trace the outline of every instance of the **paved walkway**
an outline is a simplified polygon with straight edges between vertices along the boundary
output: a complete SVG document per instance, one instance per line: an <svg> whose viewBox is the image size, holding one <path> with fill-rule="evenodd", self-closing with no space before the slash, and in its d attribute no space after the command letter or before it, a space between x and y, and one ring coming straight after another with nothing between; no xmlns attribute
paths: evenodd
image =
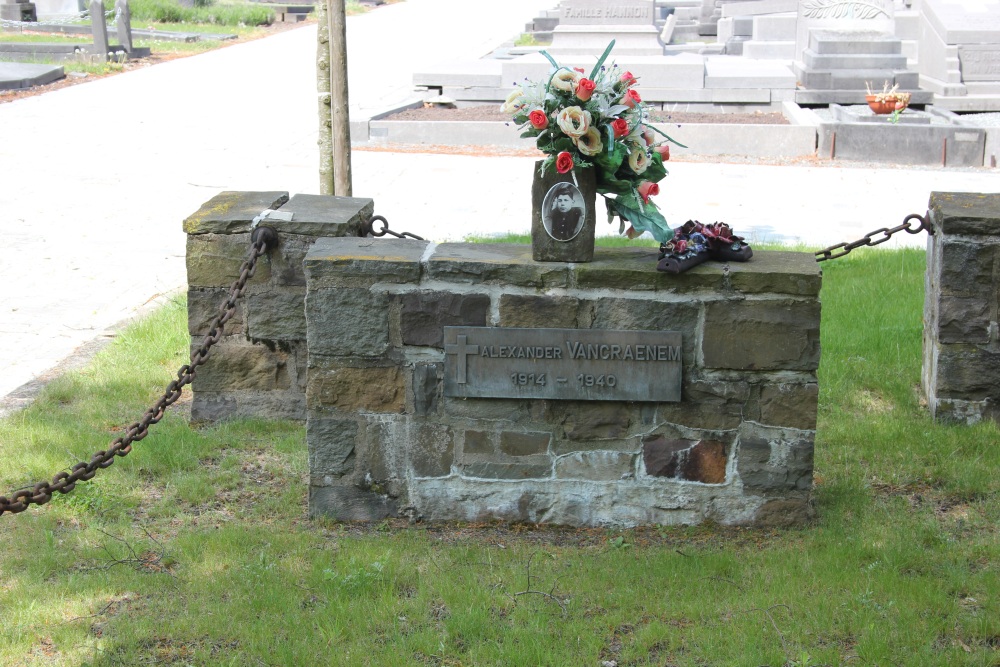
<svg viewBox="0 0 1000 667"><path fill-rule="evenodd" d="M57 366L83 344L110 335L111 327L185 284L183 219L221 190L287 190L293 193L318 193L318 154L316 146L315 26L306 26L269 37L0 105L0 391L0 399ZM670 220L725 220L756 240L797 238L820 245L851 238L925 209L931 190L996 191L996 171L862 169L675 163L658 199ZM457 240L468 234L528 230L531 158L355 151L353 166L355 195L371 197L393 227L438 240ZM409 79L415 70L449 58L476 59L519 32L536 11L552 3L541 0L512 0L490 4L488 12L469 0L407 0L348 20L351 105L355 114L381 109L413 97Z"/></svg>

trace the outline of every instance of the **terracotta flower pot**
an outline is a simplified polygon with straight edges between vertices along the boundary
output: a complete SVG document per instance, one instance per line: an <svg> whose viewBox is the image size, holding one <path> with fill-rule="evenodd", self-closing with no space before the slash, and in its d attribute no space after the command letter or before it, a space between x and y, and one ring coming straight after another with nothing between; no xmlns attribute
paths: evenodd
<svg viewBox="0 0 1000 667"><path fill-rule="evenodd" d="M896 99L878 100L876 95L866 95L866 100L869 106L874 113L880 115L892 114L896 109L897 101ZM904 110L909 102L904 102L903 106Z"/></svg>

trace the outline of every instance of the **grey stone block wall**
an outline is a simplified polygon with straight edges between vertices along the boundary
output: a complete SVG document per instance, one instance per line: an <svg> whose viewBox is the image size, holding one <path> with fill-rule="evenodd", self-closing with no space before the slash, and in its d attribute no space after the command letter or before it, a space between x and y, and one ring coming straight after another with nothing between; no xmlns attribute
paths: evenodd
<svg viewBox="0 0 1000 667"><path fill-rule="evenodd" d="M306 391L311 513L346 520L372 520L404 514L432 520L505 520L577 525L687 524L710 520L726 523L796 524L809 518L818 391L820 271L810 254L761 252L746 264L709 263L677 276L656 273L654 249L598 249L592 264L534 263L529 246L442 244L414 241L331 238L317 240L305 257L308 375ZM442 395L445 360L441 332L444 325L682 331L682 401L675 403L452 398Z"/></svg>
<svg viewBox="0 0 1000 667"><path fill-rule="evenodd" d="M932 415L937 419L971 424L987 419L1000 422L1000 275L1000 194L952 193L934 192L930 200L930 220L935 233L928 240L924 319L922 388Z"/></svg>
<svg viewBox="0 0 1000 667"><path fill-rule="evenodd" d="M298 194L290 199L287 192L224 192L210 200L183 222L187 234L188 322L193 348L197 350L226 297L249 250L251 221L267 208L293 213L291 221L266 221L279 232L276 246L258 260L257 269L237 307L236 315L226 324L224 338L213 349L208 363L198 369L193 385L192 422L207 422L237 416L306 420L305 394L307 377L304 256L318 237L358 235L362 222L372 215L373 200Z"/></svg>

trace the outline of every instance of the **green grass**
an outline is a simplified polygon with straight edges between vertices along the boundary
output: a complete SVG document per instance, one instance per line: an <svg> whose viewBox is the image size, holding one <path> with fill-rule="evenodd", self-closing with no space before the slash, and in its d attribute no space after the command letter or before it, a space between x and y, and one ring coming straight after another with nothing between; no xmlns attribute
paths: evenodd
<svg viewBox="0 0 1000 667"><path fill-rule="evenodd" d="M195 431L178 415L169 415L126 457L72 493L21 514L0 516L1 665L598 665L609 659L621 666L767 665L992 666L1000 664L999 430L993 425L963 427L934 424L919 404L923 252L862 250L824 265L821 388L816 454L817 523L795 531L707 526L621 530L384 523L364 528L305 519L307 460L301 425L246 420ZM0 488L4 492L43 478L105 446L119 426L135 420L183 362L187 344L184 304L176 301L122 336L87 369L51 384L33 407L0 421Z"/></svg>

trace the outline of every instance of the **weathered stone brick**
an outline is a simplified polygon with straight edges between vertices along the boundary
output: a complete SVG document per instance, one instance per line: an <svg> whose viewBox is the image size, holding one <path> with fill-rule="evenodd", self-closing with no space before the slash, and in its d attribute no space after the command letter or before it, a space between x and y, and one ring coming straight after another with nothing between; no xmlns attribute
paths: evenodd
<svg viewBox="0 0 1000 667"><path fill-rule="evenodd" d="M186 264L189 287L225 287L227 290L240 275L240 269L249 249L249 234L235 235L204 234L187 236ZM254 276L247 284L251 286L267 283L271 278L270 258L265 254L258 259Z"/></svg>
<svg viewBox="0 0 1000 667"><path fill-rule="evenodd" d="M510 328L578 328L580 300L572 297L502 294L499 301L500 326Z"/></svg>
<svg viewBox="0 0 1000 667"><path fill-rule="evenodd" d="M994 193L954 193L932 192L929 206L932 221L937 228L949 235L991 236L997 234L997 220L1000 220L1000 196Z"/></svg>
<svg viewBox="0 0 1000 667"><path fill-rule="evenodd" d="M207 201L193 214L183 221L184 232L190 235L215 234L229 234L241 232L249 232L252 220L265 209L276 209L288 201L288 193L283 191L250 192L244 191L224 191Z"/></svg>
<svg viewBox="0 0 1000 667"><path fill-rule="evenodd" d="M362 198L307 194L295 194L281 208L282 212L292 212L293 216L291 221L268 221L278 229L280 236L293 235L305 235L331 237L359 237L362 223L370 218L374 211L374 200L367 198Z"/></svg>
<svg viewBox="0 0 1000 667"><path fill-rule="evenodd" d="M303 290L273 290L244 297L247 316L247 334L252 339L279 341L306 340L305 294Z"/></svg>
<svg viewBox="0 0 1000 667"><path fill-rule="evenodd" d="M495 453L495 448L490 434L482 431L466 430L465 434L463 450L463 454L470 455L482 454L491 455Z"/></svg>
<svg viewBox="0 0 1000 667"><path fill-rule="evenodd" d="M1000 252L1000 247L951 239L945 239L939 243L941 272L939 286L942 295L979 297L983 296L984 287L996 289L996 282L1000 277L993 275L997 256Z"/></svg>
<svg viewBox="0 0 1000 667"><path fill-rule="evenodd" d="M551 453L555 455L563 455L578 452L600 451L637 452L640 446L638 438L628 438L615 440L593 440L595 441L557 439L552 442Z"/></svg>
<svg viewBox="0 0 1000 667"><path fill-rule="evenodd" d="M821 269L812 254L800 252L778 252L771 251L755 253L752 261L728 263L730 285L733 289L746 294L788 294L806 296L818 296L821 285Z"/></svg>
<svg viewBox="0 0 1000 667"><path fill-rule="evenodd" d="M188 318L188 329L190 334L195 337L201 337L207 334L211 324L219 314L219 307L228 300L229 293L228 289L220 288L190 288L188 292L187 300ZM238 303L233 316L229 321L225 323L224 331L226 335L244 334L245 324L242 305Z"/></svg>
<svg viewBox="0 0 1000 667"><path fill-rule="evenodd" d="M427 246L427 241L343 237L339 238L319 238L310 249L304 261L306 280L310 290L322 290L347 286L367 288L376 283L417 283L421 275L421 257Z"/></svg>
<svg viewBox="0 0 1000 667"><path fill-rule="evenodd" d="M702 347L705 367L712 368L758 370L814 370L818 367L820 354L819 330L820 306L816 301L748 301L738 302L727 301L707 304Z"/></svg>
<svg viewBox="0 0 1000 667"><path fill-rule="evenodd" d="M938 300L937 338L940 343L956 343L984 344L989 342L991 331L991 318L995 304L990 302L997 298L996 293L990 295L991 299L985 299L980 296L964 297L950 295Z"/></svg>
<svg viewBox="0 0 1000 667"><path fill-rule="evenodd" d="M699 316L699 306L693 303L661 302L644 299L631 299L603 298L599 300L583 302L581 310L589 310L591 314L590 329L627 330L678 331L682 334L682 353L685 366L689 367L693 365L696 352L697 332Z"/></svg>
<svg viewBox="0 0 1000 667"><path fill-rule="evenodd" d="M975 401L987 399L1000 400L1000 352L991 351L970 345L947 345L940 348L937 357L937 397Z"/></svg>
<svg viewBox="0 0 1000 667"><path fill-rule="evenodd" d="M744 382L716 381L697 381L686 383L682 390L682 400L678 403L661 403L656 406L659 419L691 428L720 431L736 429L744 419L744 409L750 395L749 384Z"/></svg>
<svg viewBox="0 0 1000 667"><path fill-rule="evenodd" d="M531 414L532 402L515 399L471 399L443 397L442 402L445 415L450 418L521 421L528 419Z"/></svg>
<svg viewBox="0 0 1000 667"><path fill-rule="evenodd" d="M575 280L574 284L580 288L619 289L631 292L646 291L685 292L698 289L720 289L723 285L723 273L719 264L707 263L679 275L671 275L649 269L655 266L657 252L655 248L627 248L596 248L593 262L574 265L573 270Z"/></svg>
<svg viewBox="0 0 1000 667"><path fill-rule="evenodd" d="M714 484L724 483L726 479L726 470L728 459L726 446L724 442L705 440L670 439L661 435L648 437L643 440L643 459L647 474L651 476Z"/></svg>
<svg viewBox="0 0 1000 667"><path fill-rule="evenodd" d="M307 392L310 408L331 408L346 411L357 411L379 413L400 413L404 411L405 392L404 375L399 367L357 368L346 367L321 370L317 368L310 378Z"/></svg>
<svg viewBox="0 0 1000 667"><path fill-rule="evenodd" d="M760 421L764 424L789 428L812 430L816 428L816 421L819 395L818 384L811 383L807 384L782 384L766 385L761 387L760 404Z"/></svg>
<svg viewBox="0 0 1000 667"><path fill-rule="evenodd" d="M745 433L741 435L738 453L737 470L746 490L768 493L786 493L790 491L808 491L812 486L813 460L813 439L811 435L803 434L797 437L761 428L758 432Z"/></svg>
<svg viewBox="0 0 1000 667"><path fill-rule="evenodd" d="M351 472L354 467L356 440L358 432L358 425L354 420L312 418L307 421L306 435L309 457L310 474L314 476L338 478Z"/></svg>
<svg viewBox="0 0 1000 667"><path fill-rule="evenodd" d="M552 461L546 457L535 457L529 460L522 459L521 461L513 462L481 461L467 463L462 466L462 475L466 477L505 480L532 479L547 479L552 477Z"/></svg>
<svg viewBox="0 0 1000 667"><path fill-rule="evenodd" d="M574 402L562 401L552 407L553 416L563 427L567 439L573 441L619 439L627 435L632 421L632 412L627 404L621 403L587 402Z"/></svg>
<svg viewBox="0 0 1000 667"><path fill-rule="evenodd" d="M284 235L280 233L276 247L269 250L270 270L276 285L290 287L302 287L306 286L306 281L303 263L307 254L317 239L315 236L306 236Z"/></svg>
<svg viewBox="0 0 1000 667"><path fill-rule="evenodd" d="M403 344L443 348L443 326L485 326L490 305L490 297L484 294L462 294L446 292L432 292L423 291L404 294L399 297L401 303L400 324Z"/></svg>
<svg viewBox="0 0 1000 667"><path fill-rule="evenodd" d="M415 476L420 477L441 477L449 475L454 458L454 432L448 427L443 425L421 424L411 424L409 436L410 446L410 466Z"/></svg>
<svg viewBox="0 0 1000 667"><path fill-rule="evenodd" d="M376 521L389 517L398 516L398 503L395 498L350 486L320 486L312 483L309 492L309 512L311 517L325 516L340 521Z"/></svg>
<svg viewBox="0 0 1000 667"><path fill-rule="evenodd" d="M541 432L524 432L502 431L500 435L500 450L506 455L519 457L547 453L552 434Z"/></svg>
<svg viewBox="0 0 1000 667"><path fill-rule="evenodd" d="M628 453L613 451L594 451L590 452L580 452L560 457L555 462L555 476L559 479L575 479L597 481L611 481L620 480L625 476L634 475L636 455Z"/></svg>
<svg viewBox="0 0 1000 667"><path fill-rule="evenodd" d="M193 385L194 391L227 391L251 389L261 391L269 391L277 389L288 389L290 384L287 366L288 354L280 350L270 350L266 346L257 344L251 345L241 342L229 343L225 341L213 347L209 361L198 369ZM200 344L196 342L191 348L195 350Z"/></svg>
<svg viewBox="0 0 1000 667"><path fill-rule="evenodd" d="M531 247L527 245L506 244L444 243L437 246L427 265L428 277L452 282L483 284L497 283L514 286L545 287L564 287L569 285L569 270L567 264L536 262L532 259Z"/></svg>
<svg viewBox="0 0 1000 667"><path fill-rule="evenodd" d="M389 332L388 299L383 292L372 292L366 289L341 289L310 290L306 298L306 315L308 323L307 340L311 354L342 356L379 356L389 348Z"/></svg>
<svg viewBox="0 0 1000 667"><path fill-rule="evenodd" d="M413 365L412 385L414 408L414 414L420 416L430 415L436 412L439 404L442 388L441 379L443 370L443 364L437 363L418 363Z"/></svg>
<svg viewBox="0 0 1000 667"><path fill-rule="evenodd" d="M808 499L775 499L767 502L757 511L753 523L759 527L776 528L790 528L803 526L813 520L816 515L815 509Z"/></svg>

